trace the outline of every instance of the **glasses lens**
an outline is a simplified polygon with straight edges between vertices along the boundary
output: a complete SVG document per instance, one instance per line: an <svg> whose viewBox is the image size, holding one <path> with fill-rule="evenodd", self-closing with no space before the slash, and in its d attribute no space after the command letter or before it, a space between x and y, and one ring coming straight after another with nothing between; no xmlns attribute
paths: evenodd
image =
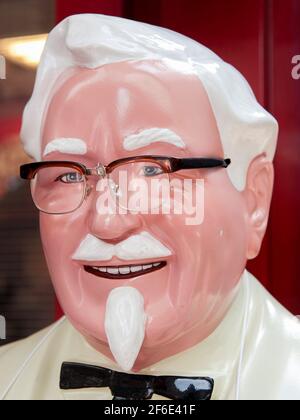
<svg viewBox="0 0 300 420"><path fill-rule="evenodd" d="M165 202L170 199L170 191L169 176L158 163L149 161L138 162L130 163L119 166L109 175L109 185L113 197L121 208L128 210L147 214L152 213L156 214L159 209L162 208Z"/></svg>
<svg viewBox="0 0 300 420"><path fill-rule="evenodd" d="M85 190L85 177L79 170L68 167L47 167L39 169L31 183L31 189L33 200L38 209L44 212L52 214L62 214L74 211L80 206L84 198Z"/></svg>

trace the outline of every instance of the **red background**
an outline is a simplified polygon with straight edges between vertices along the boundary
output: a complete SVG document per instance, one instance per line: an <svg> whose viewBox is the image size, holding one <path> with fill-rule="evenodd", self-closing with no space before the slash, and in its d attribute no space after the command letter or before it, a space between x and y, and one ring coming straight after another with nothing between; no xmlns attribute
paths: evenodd
<svg viewBox="0 0 300 420"><path fill-rule="evenodd" d="M300 81L293 80L291 75L292 67L291 61L293 56L300 54L300 0L213 0L207 1L173 0L57 0L57 22L71 14L84 13L100 13L126 17L166 27L194 38L211 49L242 72L252 86L260 103L276 117L280 125L280 135L278 149L275 161L276 178L269 226L260 256L249 264L249 268L282 304L295 314L300 314L300 265L299 261L300 229L300 200L298 183L300 179L300 120L299 116L300 104Z"/></svg>

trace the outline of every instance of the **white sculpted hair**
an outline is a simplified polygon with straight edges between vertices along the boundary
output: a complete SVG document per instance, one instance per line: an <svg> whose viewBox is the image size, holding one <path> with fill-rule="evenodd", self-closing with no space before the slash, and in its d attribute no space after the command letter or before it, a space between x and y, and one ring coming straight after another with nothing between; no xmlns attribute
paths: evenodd
<svg viewBox="0 0 300 420"><path fill-rule="evenodd" d="M255 156L265 153L268 160L272 161L275 153L278 131L278 123L257 101L248 83L238 71L207 48L195 41L175 32L155 26L120 18L93 14L83 14L69 17L56 26L49 35L40 63L33 94L24 111L21 136L26 152L37 160L41 160L41 142L43 119L59 78L66 70L76 67L95 69L106 64L128 61L153 60L161 60L179 72L195 74L199 77L208 95L216 119L222 142L225 156L233 160L228 169L231 180L238 190L242 190L245 186L247 170L250 163Z"/></svg>

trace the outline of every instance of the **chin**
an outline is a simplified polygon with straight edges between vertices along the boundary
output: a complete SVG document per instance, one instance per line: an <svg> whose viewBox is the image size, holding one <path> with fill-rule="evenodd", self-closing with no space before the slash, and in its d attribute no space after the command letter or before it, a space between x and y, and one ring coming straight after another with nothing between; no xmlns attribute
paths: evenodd
<svg viewBox="0 0 300 420"><path fill-rule="evenodd" d="M70 316L66 315L69 321L76 330L85 338L87 342L91 345L97 350L99 351L103 351L103 347L107 347L108 345L108 341L105 333L104 328L100 330L94 331L91 326L85 323L84 320L76 320Z"/></svg>
<svg viewBox="0 0 300 420"><path fill-rule="evenodd" d="M163 317L157 317L154 319L147 325L146 330L145 339L143 343L143 348L148 349L159 347L175 342L179 339L184 335L185 335L187 322L185 317L179 319L176 311L174 309Z"/></svg>

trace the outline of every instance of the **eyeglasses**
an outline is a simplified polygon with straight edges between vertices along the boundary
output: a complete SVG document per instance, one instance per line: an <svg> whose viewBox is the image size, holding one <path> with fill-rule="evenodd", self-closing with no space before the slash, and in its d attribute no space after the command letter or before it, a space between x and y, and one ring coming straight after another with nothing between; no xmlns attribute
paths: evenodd
<svg viewBox="0 0 300 420"><path fill-rule="evenodd" d="M107 180L110 193L117 201L121 208L134 211L136 207L133 195L139 188L143 188L143 198L160 206L161 202L160 198L162 186L170 184L170 174L183 170L210 168L226 168L231 164L231 159L205 158L180 158L160 156L140 156L121 159L115 161L106 166L99 163L95 168L88 168L81 163L66 161L47 161L27 164L20 167L20 175L22 179L30 180L32 197L37 208L42 212L49 214L67 214L76 211L90 194L93 189L99 191L98 180Z"/></svg>

